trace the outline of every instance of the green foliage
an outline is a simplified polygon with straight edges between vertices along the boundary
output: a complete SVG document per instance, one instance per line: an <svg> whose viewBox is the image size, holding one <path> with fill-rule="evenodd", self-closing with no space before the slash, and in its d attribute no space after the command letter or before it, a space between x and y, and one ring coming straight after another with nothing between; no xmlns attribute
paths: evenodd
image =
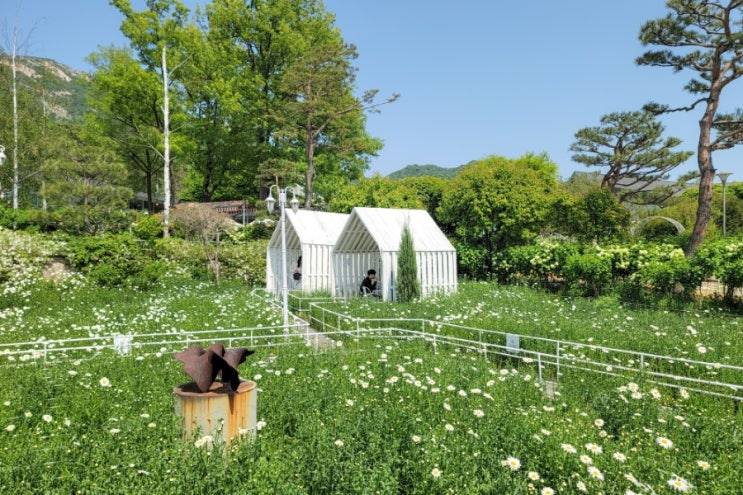
<svg viewBox="0 0 743 495"><path fill-rule="evenodd" d="M244 243L225 243L220 245L219 259L220 265L220 277L226 280L242 280L249 286L259 286L265 284L266 249L268 241L263 239ZM196 279L207 279L209 275L206 254L202 246L182 239L175 238L157 239L155 246L155 251L158 258L163 260L178 274Z"/></svg>
<svg viewBox="0 0 743 495"><path fill-rule="evenodd" d="M425 208L433 218L437 220L438 210L442 200L443 192L448 186L448 180L438 177L409 177L411 178L399 179L402 183L416 191L419 198Z"/></svg>
<svg viewBox="0 0 743 495"><path fill-rule="evenodd" d="M93 207L82 205L74 205L60 208L52 213L57 229L73 235L89 235L116 234L126 231L137 217L137 213L133 210L119 209L112 209L100 207Z"/></svg>
<svg viewBox="0 0 743 495"><path fill-rule="evenodd" d="M635 234L640 237L646 242L669 242L679 235L675 226L666 220L658 218L646 222Z"/></svg>
<svg viewBox="0 0 743 495"><path fill-rule="evenodd" d="M32 220L33 210L23 209L14 209L0 205L0 227L10 229L26 230L34 224Z"/></svg>
<svg viewBox="0 0 743 495"><path fill-rule="evenodd" d="M550 210L549 219L552 230L561 234L573 237L584 243L595 242L620 241L626 239L631 217L630 212L618 203L613 194L606 190L600 189L587 192L581 196L561 195Z"/></svg>
<svg viewBox="0 0 743 495"><path fill-rule="evenodd" d="M598 242L605 242L609 240L620 240L626 236L631 217L630 212L623 207L609 191L603 190L589 193L578 201L578 207L582 214L580 215L585 222L580 236L585 240L592 240Z"/></svg>
<svg viewBox="0 0 743 495"><path fill-rule="evenodd" d="M528 155L520 159L514 160L494 156L469 164L461 170L444 191L438 217L443 222L452 226L455 236L473 246L481 247L493 252L534 239L545 225L549 209L556 198L557 186L556 176L550 176L556 167L545 156ZM488 262L488 272L492 268Z"/></svg>
<svg viewBox="0 0 743 495"><path fill-rule="evenodd" d="M162 237L163 233L162 219L157 215L140 215L131 225L131 231L136 237L145 241L152 241L157 238Z"/></svg>
<svg viewBox="0 0 743 495"><path fill-rule="evenodd" d="M736 290L743 288L743 241L722 239L703 244L697 252L695 258L707 276L712 275L718 278L725 287L724 301L731 306L736 304L735 295Z"/></svg>
<svg viewBox="0 0 743 495"><path fill-rule="evenodd" d="M522 246L513 246L496 254L494 268L497 279L503 282L524 282L530 284L535 283L545 287L549 287L559 282L563 276L563 268L570 257L579 253L579 246L572 242L549 239L541 239L535 243Z"/></svg>
<svg viewBox="0 0 743 495"><path fill-rule="evenodd" d="M249 224L242 228L233 229L227 232L230 240L235 243L241 243L258 240L267 240L271 238L275 227L275 222L270 223L263 220L258 220Z"/></svg>
<svg viewBox="0 0 743 495"><path fill-rule="evenodd" d="M597 191L601 189L601 179L600 172L596 171L597 172L574 172L567 180L562 182L563 188L573 196L578 197L582 197L588 194L588 193Z"/></svg>
<svg viewBox="0 0 743 495"><path fill-rule="evenodd" d="M402 181L393 181L377 174L370 178L362 178L357 182L346 186L338 190L334 195L329 204L330 211L342 213L349 213L355 207L400 208L420 209L424 208L424 203L419 197L417 190Z"/></svg>
<svg viewBox="0 0 743 495"><path fill-rule="evenodd" d="M694 293L701 285L705 277L705 272L701 264L695 259L688 258L684 256L675 256L669 259L646 264L633 274L630 281L670 299L680 296L687 300L691 299Z"/></svg>
<svg viewBox="0 0 743 495"><path fill-rule="evenodd" d="M671 150L680 145L681 141L674 137L662 138L664 127L651 112L643 111L627 112L612 113L601 117L601 126L583 128L575 133L576 142L571 145L570 150L576 152L572 160L590 166L607 167L602 183L602 189L615 193L619 202L630 202L642 204L659 204L672 195L675 189L671 187L656 187L659 181L667 179L671 171L694 154L689 151L678 152ZM615 187L621 183L633 184L633 188L619 189Z"/></svg>
<svg viewBox="0 0 743 495"><path fill-rule="evenodd" d="M164 267L160 261L152 259L137 239L129 233L88 237L74 237L67 243L68 257L71 266L85 275L95 284L105 287L115 287L129 285L141 287L148 287L155 283L165 272Z"/></svg>
<svg viewBox="0 0 743 495"><path fill-rule="evenodd" d="M420 178L427 177L449 179L454 177L462 167L446 168L431 164L427 165L422 165L412 164L387 175L388 178L396 180L401 179Z"/></svg>
<svg viewBox="0 0 743 495"><path fill-rule="evenodd" d="M421 293L420 284L418 277L418 270L417 261L413 238L408 225L405 225L402 232L397 262L396 300L403 303L407 303L419 298Z"/></svg>
<svg viewBox="0 0 743 495"><path fill-rule="evenodd" d="M487 249L483 247L474 246L463 241L455 239L452 241L457 253L458 275L461 277L477 280L487 280L491 275L487 267L491 263L487 260L491 255Z"/></svg>
<svg viewBox="0 0 743 495"><path fill-rule="evenodd" d="M32 303L29 289L42 280L44 266L52 259L63 254L63 248L62 244L45 235L13 231L0 227L0 310L15 307L21 308Z"/></svg>
<svg viewBox="0 0 743 495"><path fill-rule="evenodd" d="M571 256L567 259L562 271L566 281L571 289L580 293L589 294L597 297L610 287L610 283L612 279L612 268L610 260L595 253L585 253Z"/></svg>

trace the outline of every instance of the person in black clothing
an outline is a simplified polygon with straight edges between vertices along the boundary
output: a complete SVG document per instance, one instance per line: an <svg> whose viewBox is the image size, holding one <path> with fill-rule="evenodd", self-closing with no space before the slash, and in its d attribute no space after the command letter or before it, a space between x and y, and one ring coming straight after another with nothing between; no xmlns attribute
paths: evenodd
<svg viewBox="0 0 743 495"><path fill-rule="evenodd" d="M302 275L302 256L300 255L296 261L292 264L291 271L293 282L293 289L301 289L302 287L301 281Z"/></svg>
<svg viewBox="0 0 743 495"><path fill-rule="evenodd" d="M377 285L376 272L374 269L369 269L366 276L363 280L360 287L360 293L363 295L368 294L372 294L377 289Z"/></svg>

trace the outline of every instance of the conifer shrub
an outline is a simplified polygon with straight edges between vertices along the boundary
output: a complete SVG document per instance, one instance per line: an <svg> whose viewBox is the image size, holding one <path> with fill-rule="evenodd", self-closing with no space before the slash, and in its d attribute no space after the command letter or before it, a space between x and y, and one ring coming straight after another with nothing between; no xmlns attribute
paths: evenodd
<svg viewBox="0 0 743 495"><path fill-rule="evenodd" d="M403 229L398 257L397 298L399 302L410 302L419 298L421 293L420 284L418 280L418 271L413 239L409 227L406 225Z"/></svg>

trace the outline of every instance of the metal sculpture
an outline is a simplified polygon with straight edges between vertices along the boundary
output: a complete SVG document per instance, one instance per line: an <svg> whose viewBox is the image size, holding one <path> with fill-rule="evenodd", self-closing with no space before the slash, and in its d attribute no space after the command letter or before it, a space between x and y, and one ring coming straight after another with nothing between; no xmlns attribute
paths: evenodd
<svg viewBox="0 0 743 495"><path fill-rule="evenodd" d="M228 384L233 391L237 391L240 384L238 365L245 361L247 357L256 351L245 348L239 348L225 349L224 345L216 343L205 349L198 345L191 346L184 351L173 354L174 358L184 363L184 372L191 377L196 388L203 393L208 391L219 375L221 382Z"/></svg>

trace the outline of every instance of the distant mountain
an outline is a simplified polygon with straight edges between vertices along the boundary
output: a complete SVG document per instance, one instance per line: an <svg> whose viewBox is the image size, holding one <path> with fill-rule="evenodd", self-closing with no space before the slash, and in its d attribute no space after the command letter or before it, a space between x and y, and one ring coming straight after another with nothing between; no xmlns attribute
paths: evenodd
<svg viewBox="0 0 743 495"><path fill-rule="evenodd" d="M462 167L446 168L431 164L425 165L415 165L409 165L402 169L387 175L387 177L391 179L401 179L405 178L429 176L445 178L453 178Z"/></svg>
<svg viewBox="0 0 743 495"><path fill-rule="evenodd" d="M77 71L65 65L50 59L24 56L25 57L16 57L16 66L19 86L25 91L30 91L38 96L44 104L46 109L54 118L64 120L76 120L82 117L86 110L85 101L90 78L87 73ZM0 55L0 61L2 72L10 77L11 59L6 55Z"/></svg>

